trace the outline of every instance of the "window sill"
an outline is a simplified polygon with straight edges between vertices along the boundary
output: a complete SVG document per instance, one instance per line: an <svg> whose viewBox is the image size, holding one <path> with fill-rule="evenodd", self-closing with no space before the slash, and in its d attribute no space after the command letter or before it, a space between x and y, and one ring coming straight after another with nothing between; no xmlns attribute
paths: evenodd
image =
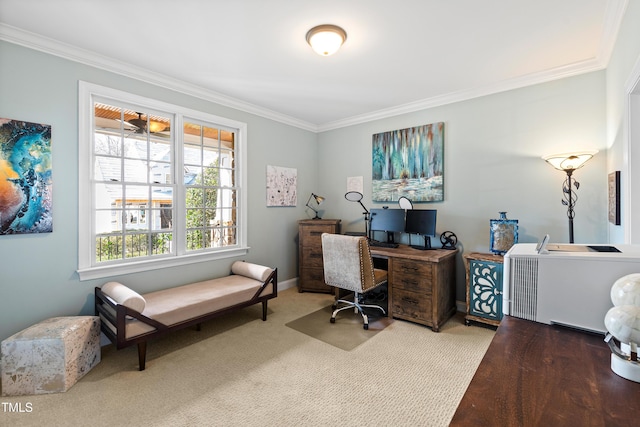
<svg viewBox="0 0 640 427"><path fill-rule="evenodd" d="M116 264L85 268L77 269L80 281L130 274L154 270L162 268L172 267L185 265L246 255L249 249L248 247L243 247L213 252L200 253L174 257L161 258L124 264Z"/></svg>

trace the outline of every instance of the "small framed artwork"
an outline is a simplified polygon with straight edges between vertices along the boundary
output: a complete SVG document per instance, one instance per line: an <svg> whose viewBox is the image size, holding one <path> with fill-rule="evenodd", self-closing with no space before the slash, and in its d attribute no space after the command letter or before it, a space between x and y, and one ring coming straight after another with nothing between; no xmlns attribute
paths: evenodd
<svg viewBox="0 0 640 427"><path fill-rule="evenodd" d="M297 206L297 169L267 165L267 206L270 207L276 206L283 207Z"/></svg>
<svg viewBox="0 0 640 427"><path fill-rule="evenodd" d="M620 202L620 171L616 171L608 174L608 214L609 222L615 225L621 225Z"/></svg>

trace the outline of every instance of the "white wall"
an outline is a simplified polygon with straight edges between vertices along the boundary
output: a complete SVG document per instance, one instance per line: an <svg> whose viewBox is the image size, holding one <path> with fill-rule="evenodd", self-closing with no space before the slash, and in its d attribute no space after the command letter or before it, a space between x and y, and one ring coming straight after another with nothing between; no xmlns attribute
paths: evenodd
<svg viewBox="0 0 640 427"><path fill-rule="evenodd" d="M628 96L640 77L640 6L640 2L629 1L606 74L607 102L607 143L609 147L607 166L607 172L621 171L621 184L622 226L609 225L610 242L640 244L640 88L636 87L635 96ZM629 105L635 105L630 114ZM635 129L634 133L630 134L630 129Z"/></svg>
<svg viewBox="0 0 640 427"><path fill-rule="evenodd" d="M364 176L364 205L370 208L393 204L371 202L371 136L376 133L442 121L445 125L445 198L443 202L418 204L417 208L436 208L438 212L438 233L449 230L457 235L461 252L489 252L489 220L498 217L498 211L506 211L508 217L519 220L519 242L535 242L548 232L553 242L568 242L568 223L565 206L561 205L564 174L554 169L540 158L544 155L584 149L596 149L601 151L581 169L574 173L580 183L575 222L575 243L607 243L606 137L605 126L605 73L600 71L510 91L377 121L325 132L319 135L319 179L318 192L327 198L325 218L342 218L343 229L364 231L362 208L344 199L347 177ZM464 301L465 278L462 259L459 255L457 275L457 300Z"/></svg>

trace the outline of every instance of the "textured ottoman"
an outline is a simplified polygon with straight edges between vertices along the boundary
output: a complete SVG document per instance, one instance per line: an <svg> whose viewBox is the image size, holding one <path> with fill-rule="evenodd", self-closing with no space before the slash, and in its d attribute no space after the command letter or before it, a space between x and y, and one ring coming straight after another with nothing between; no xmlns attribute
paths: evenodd
<svg viewBox="0 0 640 427"><path fill-rule="evenodd" d="M1 367L2 396L10 396L65 392L101 361L100 338L100 318L95 316L75 316L73 317L58 317L49 319L32 326L8 338L1 343Z"/></svg>

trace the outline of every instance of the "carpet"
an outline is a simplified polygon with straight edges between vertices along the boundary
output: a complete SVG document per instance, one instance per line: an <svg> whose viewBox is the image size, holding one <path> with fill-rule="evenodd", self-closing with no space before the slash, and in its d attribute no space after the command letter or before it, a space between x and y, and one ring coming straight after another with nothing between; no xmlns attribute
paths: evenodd
<svg viewBox="0 0 640 427"><path fill-rule="evenodd" d="M331 324L330 320L333 309L331 305L328 306L285 324L288 327L331 345L346 351L351 351L381 331L393 322L392 318L379 315L369 315L369 330L363 329L363 320L361 314L356 313L352 310L346 310L342 311L337 315L335 324Z"/></svg>

